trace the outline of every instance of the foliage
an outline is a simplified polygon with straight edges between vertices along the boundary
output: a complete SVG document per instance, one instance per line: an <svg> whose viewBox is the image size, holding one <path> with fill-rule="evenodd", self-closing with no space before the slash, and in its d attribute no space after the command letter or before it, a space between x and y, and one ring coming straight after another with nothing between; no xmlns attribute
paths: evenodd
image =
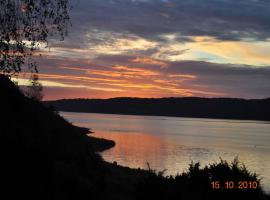
<svg viewBox="0 0 270 200"><path fill-rule="evenodd" d="M165 177L163 172L159 173L153 170L149 169L147 178L146 178L135 187L134 195L134 199L151 199L162 200L168 199L172 200L177 199L177 200L194 199L212 200L217 199L262 199L269 199L269 195L266 195L262 190L258 176L254 173L250 173L246 168L244 164L240 165L237 158L230 164L226 161L222 160L218 163L212 164L203 168L200 168L200 163L191 163L187 172L185 172L174 177L170 176ZM226 181L231 182L237 185L237 183L242 181L251 182L258 182L258 187L245 189L236 188L226 188L225 185ZM212 187L212 182L216 181L220 184L224 184L218 189Z"/></svg>
<svg viewBox="0 0 270 200"><path fill-rule="evenodd" d="M37 74L32 74L31 78L31 82L29 86L27 88L26 93L25 91L26 96L35 100L40 101L42 100L44 95L43 94L43 87L41 83L39 82L39 78Z"/></svg>
<svg viewBox="0 0 270 200"><path fill-rule="evenodd" d="M0 72L9 76L20 73L24 67L32 72L37 72L37 68L33 59L34 51L39 49L42 46L48 46L48 37L56 35L60 36L62 40L66 34L69 21L69 13L68 15L69 7L68 0L0 0Z"/></svg>

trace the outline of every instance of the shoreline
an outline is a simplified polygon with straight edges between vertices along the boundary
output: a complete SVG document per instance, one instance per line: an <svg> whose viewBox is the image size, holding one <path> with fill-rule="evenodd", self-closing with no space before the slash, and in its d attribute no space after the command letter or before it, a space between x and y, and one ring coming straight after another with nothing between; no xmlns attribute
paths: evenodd
<svg viewBox="0 0 270 200"><path fill-rule="evenodd" d="M100 112L91 112L77 111L73 111L59 110L59 112L74 113L91 114L98 114L111 115L115 115L132 116L140 116L157 117L165 117L180 118L197 119L214 120L224 120L241 121L247 121L256 123L257 122L269 124L270 122L270 120L251 119L247 119L229 118L215 118L203 117L199 117L181 116L163 115L159 115L141 114L133 114L127 113L129 114L123 113L118 113Z"/></svg>
<svg viewBox="0 0 270 200"><path fill-rule="evenodd" d="M89 139L90 144L91 142L92 150L95 152L102 152L109 149L113 148L116 144L115 141L102 138L100 138L94 137L88 134L87 135Z"/></svg>
<svg viewBox="0 0 270 200"><path fill-rule="evenodd" d="M173 177L175 176L171 175L166 175L165 177L162 171L157 171L154 169L149 168L147 171L147 169L139 168L132 168L128 166L119 165L116 161L111 162L104 160L104 159L101 154L99 154L102 159L104 164L110 169L113 175L114 176L118 177L120 175L122 179L128 179L129 183L136 184L138 181L142 181L149 176L149 174L153 173L158 175L159 176L160 176L160 172L164 178ZM94 140L91 140L96 142L96 146L94 150L97 153L102 153L102 152L110 149L115 147L116 144L115 141L102 138L98 138L89 135L87 136ZM270 192L269 192L263 188L262 188L264 192L266 195L270 195ZM176 176L180 175L185 172L182 172L177 174Z"/></svg>
<svg viewBox="0 0 270 200"><path fill-rule="evenodd" d="M117 161L106 161L101 154L99 154L102 159L104 164L113 172L115 172L114 176L120 176L125 179L126 178L127 178L131 180L128 180L135 183L148 177L149 173L153 173L160 174L162 171L155 170L150 168L148 169L132 167L121 165L118 164ZM90 139L91 145L93 141L95 143L94 152L97 153L102 153L102 152L110 149L115 147L116 143L115 141L103 138L93 137L91 134L95 132L91 131L87 135ZM165 176L162 172L162 176L164 176L164 178L173 177L175 177L174 176L170 174ZM262 188L266 195L270 195L270 192ZM177 175L184 173L185 172L181 172ZM206 166L202 166L200 167L204 167ZM135 181L133 180L135 177Z"/></svg>
<svg viewBox="0 0 270 200"><path fill-rule="evenodd" d="M104 99L64 99L47 101L43 101L44 105L55 108L56 110L70 112L96 113L109 114L134 115L149 116L183 117L194 118L219 119L244 120L270 121L269 109L270 103L270 98L260 99L248 99L226 98L215 98L193 97L179 97L157 98L144 98L118 97L120 98Z"/></svg>
<svg viewBox="0 0 270 200"><path fill-rule="evenodd" d="M88 141L91 145L91 150L95 152L101 152L109 149L114 147L116 145L115 141L107 139L95 137L91 135L94 133L90 128L89 128L77 126L73 125L75 129L77 129L82 134L87 136L87 139Z"/></svg>

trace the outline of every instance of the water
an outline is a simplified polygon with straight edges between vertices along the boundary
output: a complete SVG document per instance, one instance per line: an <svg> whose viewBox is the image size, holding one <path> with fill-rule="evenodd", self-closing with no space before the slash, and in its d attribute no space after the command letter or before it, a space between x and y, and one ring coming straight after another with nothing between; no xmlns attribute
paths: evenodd
<svg viewBox="0 0 270 200"><path fill-rule="evenodd" d="M240 162L244 162L249 171L255 172L260 175L264 189L270 193L270 123L258 121L205 119L189 118L151 116L140 116L122 115L100 114L72 113L63 112L60 114L70 121L79 126L91 128L95 132L93 136L114 140L117 145L113 148L105 151L101 153L104 159L111 162L116 161L119 165L128 166L134 168L147 168L147 161L152 169L161 170L166 169L166 174L175 175L186 170L191 161L195 162L200 161L201 165L204 166L210 163L218 162L221 158L228 161L232 161L237 155Z"/></svg>

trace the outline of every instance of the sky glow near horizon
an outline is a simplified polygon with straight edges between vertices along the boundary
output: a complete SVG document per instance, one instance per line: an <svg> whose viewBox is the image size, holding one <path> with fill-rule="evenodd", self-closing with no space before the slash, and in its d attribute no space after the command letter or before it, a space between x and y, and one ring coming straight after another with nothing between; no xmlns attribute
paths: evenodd
<svg viewBox="0 0 270 200"><path fill-rule="evenodd" d="M265 0L207 0L125 0L72 0L73 9L70 14L72 23L68 37L62 42L51 39L50 51L45 50L42 58L38 59L40 78L45 88L45 99L78 98L107 98L127 96L136 97L166 97L177 96L230 97L253 98L264 98L270 96L270 2ZM26 85L22 77L19 81L22 85Z"/></svg>

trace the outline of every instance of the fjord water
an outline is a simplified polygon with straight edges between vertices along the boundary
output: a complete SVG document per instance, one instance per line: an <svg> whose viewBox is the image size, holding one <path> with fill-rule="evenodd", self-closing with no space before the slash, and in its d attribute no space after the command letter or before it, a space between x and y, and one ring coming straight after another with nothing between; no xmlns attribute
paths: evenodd
<svg viewBox="0 0 270 200"><path fill-rule="evenodd" d="M61 112L61 115L74 124L79 126L91 128L94 132L93 136L114 140L117 145L113 148L105 151L101 153L102 157L107 161L111 162L116 161L119 165L128 166L134 168L147 168L147 162L152 169L161 170L166 169L166 175L175 175L186 170L191 162L200 162L202 166L212 163L220 161L220 158L231 162L237 155L240 162L244 162L247 169L260 175L262 179L263 188L270 193L270 123L261 121L231 120L209 119L188 118L153 116L114 115L110 114L75 113Z"/></svg>

